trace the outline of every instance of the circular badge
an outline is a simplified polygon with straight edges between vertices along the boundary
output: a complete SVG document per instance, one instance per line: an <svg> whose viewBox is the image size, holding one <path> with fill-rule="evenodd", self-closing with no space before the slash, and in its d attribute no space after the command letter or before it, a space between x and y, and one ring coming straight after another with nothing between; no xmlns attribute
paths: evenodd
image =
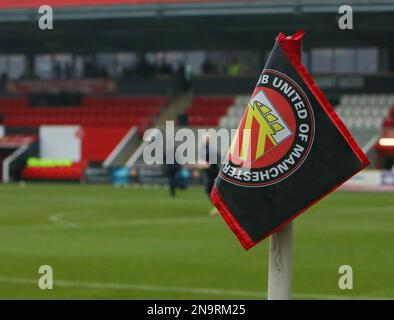
<svg viewBox="0 0 394 320"><path fill-rule="evenodd" d="M228 162L223 165L220 172L220 176L227 181L238 185L255 187L272 185L286 178L299 168L309 153L314 137L314 115L310 103L302 89L289 77L275 70L264 70L257 86L248 104L236 134L232 141L228 157Z"/></svg>

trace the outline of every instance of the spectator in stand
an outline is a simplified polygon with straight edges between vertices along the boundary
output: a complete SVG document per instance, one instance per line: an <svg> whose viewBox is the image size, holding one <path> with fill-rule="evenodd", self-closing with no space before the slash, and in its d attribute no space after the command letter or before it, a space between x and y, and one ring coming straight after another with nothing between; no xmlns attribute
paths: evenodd
<svg viewBox="0 0 394 320"><path fill-rule="evenodd" d="M148 77L154 75L154 66L151 65L146 59L145 54L140 54L139 62L138 63L136 69L136 75L139 76L144 77Z"/></svg>
<svg viewBox="0 0 394 320"><path fill-rule="evenodd" d="M158 69L158 73L161 75L171 75L173 72L171 65L164 60L161 64Z"/></svg>
<svg viewBox="0 0 394 320"><path fill-rule="evenodd" d="M176 75L179 82L180 88L184 91L188 90L190 85L189 81L186 76L186 71L185 64L182 62L181 61L178 65Z"/></svg>
<svg viewBox="0 0 394 320"><path fill-rule="evenodd" d="M203 73L206 74L211 74L216 73L216 71L215 66L211 63L209 58L207 56L203 63L202 68Z"/></svg>
<svg viewBox="0 0 394 320"><path fill-rule="evenodd" d="M72 63L67 63L65 66L65 75L66 79L70 79L74 77L74 69Z"/></svg>
<svg viewBox="0 0 394 320"><path fill-rule="evenodd" d="M60 79L62 74L62 67L60 63L56 61L53 64L53 70L55 79Z"/></svg>
<svg viewBox="0 0 394 320"><path fill-rule="evenodd" d="M232 77L236 77L240 75L240 67L241 67L238 59L236 58L235 58L232 63L228 66L227 70L227 74Z"/></svg>

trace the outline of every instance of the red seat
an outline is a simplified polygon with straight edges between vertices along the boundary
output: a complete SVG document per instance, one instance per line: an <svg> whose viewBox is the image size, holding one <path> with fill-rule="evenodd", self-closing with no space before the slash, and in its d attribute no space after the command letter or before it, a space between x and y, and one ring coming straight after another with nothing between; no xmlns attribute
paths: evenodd
<svg viewBox="0 0 394 320"><path fill-rule="evenodd" d="M230 106L234 103L234 98L227 96L196 96L193 100L190 106L186 112L189 118L189 124L193 126L218 126L219 118L225 114Z"/></svg>
<svg viewBox="0 0 394 320"><path fill-rule="evenodd" d="M84 171L87 164L84 162L76 162L71 165L73 166L65 167L25 167L22 172L22 177L27 180L58 180L75 181L79 181L83 179L84 175Z"/></svg>

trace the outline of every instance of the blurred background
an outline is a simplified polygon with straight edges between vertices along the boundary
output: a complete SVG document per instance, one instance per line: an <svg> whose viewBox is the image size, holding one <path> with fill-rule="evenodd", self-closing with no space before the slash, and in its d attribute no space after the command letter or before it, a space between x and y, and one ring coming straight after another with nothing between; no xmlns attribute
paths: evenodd
<svg viewBox="0 0 394 320"><path fill-rule="evenodd" d="M0 177L2 181L0 219L0 289L0 298L265 298L266 243L246 255L221 219L207 216L212 207L202 187L209 179L209 171L194 167L178 168L176 188L181 190L175 199L170 198L166 185L171 181L171 168L145 164L142 155L145 145L142 139L144 130L155 127L163 131L166 121L174 121L179 128L236 128L278 33L292 34L301 28L305 30L303 62L369 158L371 166L355 177L336 193L296 222L295 298L394 298L393 254L389 244L394 240L394 41L394 2L386 0L346 1L353 9L353 30L341 30L338 26L340 0L263 1L243 0L53 0L49 1L21 0L0 2ZM58 290L45 294L35 287L38 266L42 264L52 264L60 280ZM342 262L358 267L359 283L353 292L341 292L337 286L337 269ZM43 4L53 6L53 30L40 30L38 7Z"/></svg>

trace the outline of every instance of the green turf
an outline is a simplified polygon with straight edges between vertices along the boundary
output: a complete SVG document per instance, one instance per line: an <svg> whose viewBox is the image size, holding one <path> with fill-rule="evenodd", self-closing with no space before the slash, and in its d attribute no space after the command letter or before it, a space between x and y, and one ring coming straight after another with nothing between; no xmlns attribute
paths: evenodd
<svg viewBox="0 0 394 320"><path fill-rule="evenodd" d="M202 189L193 188L181 193L173 200L164 189L144 189L140 188L118 189L108 186L64 185L28 185L24 186L14 185L0 185L0 298L47 298L184 299L266 299L267 275L268 241L263 242L246 253L220 217L209 217L210 204ZM392 194L356 193L334 193L299 217L295 223L294 275L293 290L295 298L394 298L394 198ZM354 275L354 290L343 291L338 288L338 267L344 264L352 265ZM52 265L54 272L54 289L42 291L37 286L39 265Z"/></svg>

